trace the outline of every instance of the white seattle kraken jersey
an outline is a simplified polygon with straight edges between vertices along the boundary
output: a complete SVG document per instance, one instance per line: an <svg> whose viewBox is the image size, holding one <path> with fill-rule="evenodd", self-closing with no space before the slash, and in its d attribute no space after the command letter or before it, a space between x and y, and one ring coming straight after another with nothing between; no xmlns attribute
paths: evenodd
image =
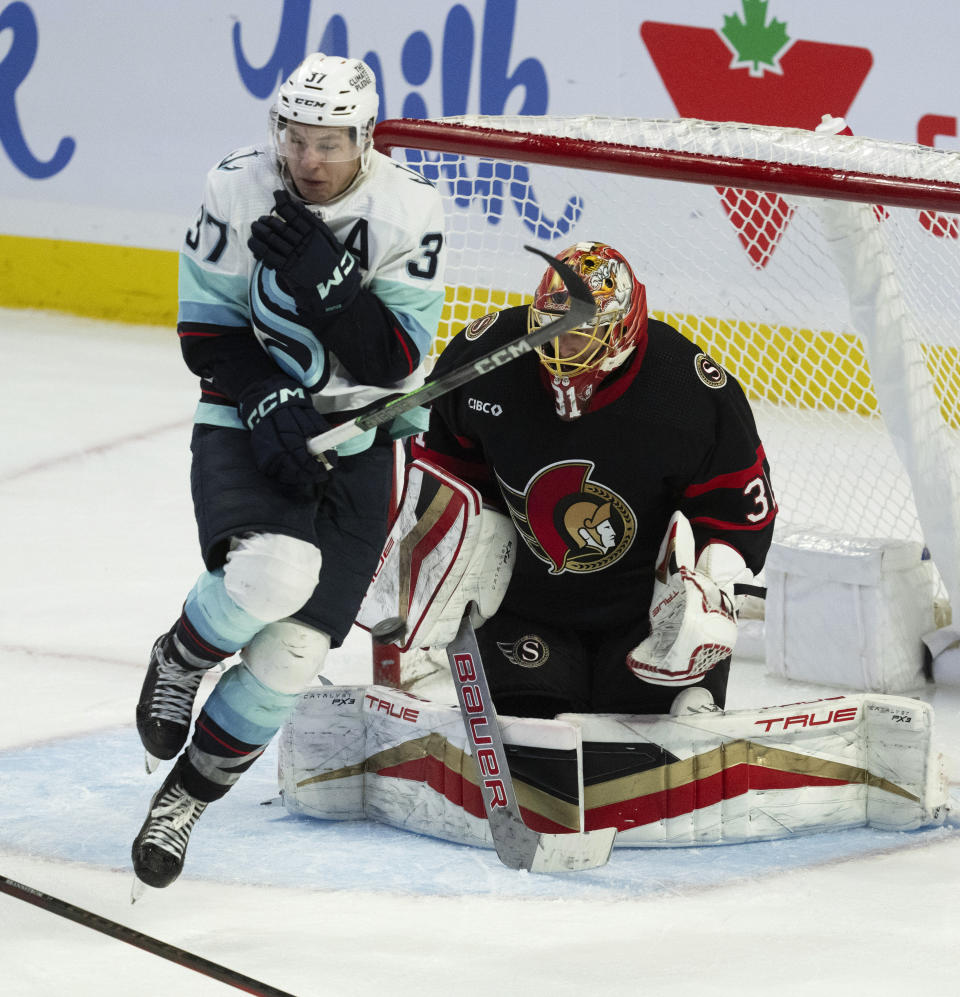
<svg viewBox="0 0 960 997"><path fill-rule="evenodd" d="M435 187L418 174L374 150L365 178L328 204L308 206L323 219L360 264L363 284L391 311L420 350L421 364L411 375L391 386L377 387L358 383L306 327L291 322L288 332L298 347L286 354L272 343L261 343L282 369L308 387L324 377L323 389L313 395L315 408L324 413L353 410L399 392L409 392L424 382L424 363L437 328L444 299L444 222L441 200ZM274 210L273 192L283 186L277 161L270 147L247 147L231 153L208 173L203 204L196 224L188 230L179 258L179 322L253 331L250 285L258 263L247 246L253 220ZM238 418L201 404L195 421L242 426Z"/></svg>

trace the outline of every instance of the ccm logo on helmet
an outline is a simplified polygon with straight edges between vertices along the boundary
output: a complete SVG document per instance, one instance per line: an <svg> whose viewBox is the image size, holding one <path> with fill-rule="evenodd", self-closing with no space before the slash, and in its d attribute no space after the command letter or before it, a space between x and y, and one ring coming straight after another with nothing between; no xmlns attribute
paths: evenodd
<svg viewBox="0 0 960 997"><path fill-rule="evenodd" d="M467 403L469 409L494 416L498 416L502 414L503 410L502 406L498 403L485 402L470 396Z"/></svg>

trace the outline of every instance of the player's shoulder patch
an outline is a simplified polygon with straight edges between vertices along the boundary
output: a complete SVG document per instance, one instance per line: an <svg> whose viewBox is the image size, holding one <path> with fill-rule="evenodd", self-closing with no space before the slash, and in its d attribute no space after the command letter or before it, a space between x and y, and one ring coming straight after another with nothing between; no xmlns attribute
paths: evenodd
<svg viewBox="0 0 960 997"><path fill-rule="evenodd" d="M273 206L273 191L282 185L274 157L262 146L248 146L229 153L208 171L205 182L204 201L208 212L230 224L242 224L249 216L250 220L270 211Z"/></svg>
<svg viewBox="0 0 960 997"><path fill-rule="evenodd" d="M251 165L260 157L265 156L265 150L259 147L245 147L233 151L222 159L213 169L219 171L232 172L240 170Z"/></svg>
<svg viewBox="0 0 960 997"><path fill-rule="evenodd" d="M500 315L500 311L493 311L482 316L474 320L464 329L463 334L466 340L471 342L477 339L492 326L498 319Z"/></svg>
<svg viewBox="0 0 960 997"><path fill-rule="evenodd" d="M724 387L728 380L728 376L725 370L717 364L705 353L699 351L694 358L694 364L697 375L701 382L710 389L717 389Z"/></svg>
<svg viewBox="0 0 960 997"><path fill-rule="evenodd" d="M390 165L400 172L404 176L406 180L411 181L417 184L431 188L436 189L436 185L420 172L394 160L390 159Z"/></svg>

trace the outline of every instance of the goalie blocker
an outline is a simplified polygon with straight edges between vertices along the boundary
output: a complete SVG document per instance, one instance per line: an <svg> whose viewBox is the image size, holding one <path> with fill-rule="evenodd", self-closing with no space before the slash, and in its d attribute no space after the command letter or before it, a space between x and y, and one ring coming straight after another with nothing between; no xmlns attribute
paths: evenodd
<svg viewBox="0 0 960 997"><path fill-rule="evenodd" d="M558 834L617 827L616 848L730 844L866 826L901 832L942 823L947 813L947 787L941 756L933 749L933 708L913 699L861 693L781 707L682 716L565 714L551 720L499 717L517 797L525 824L536 831ZM457 707L431 703L383 686L323 687L305 693L280 736L279 785L287 811L324 819L369 819L450 841L490 848L493 844L481 797L476 764L469 752L461 713ZM582 741L582 772L576 744Z"/></svg>
<svg viewBox="0 0 960 997"><path fill-rule="evenodd" d="M426 460L418 459L407 466L403 496L376 572L355 621L382 643L395 643L403 653L413 648L446 647L455 637L465 610L470 606L472 624L477 627L497 611L508 586L516 553L515 531L507 516L483 505L478 490Z"/></svg>

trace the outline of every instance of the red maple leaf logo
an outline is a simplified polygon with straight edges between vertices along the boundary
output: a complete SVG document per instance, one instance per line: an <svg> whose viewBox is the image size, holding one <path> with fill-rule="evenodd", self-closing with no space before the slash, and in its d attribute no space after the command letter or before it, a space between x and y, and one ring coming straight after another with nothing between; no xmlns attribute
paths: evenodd
<svg viewBox="0 0 960 997"><path fill-rule="evenodd" d="M742 0L744 18L734 15L726 16L723 30L647 21L640 25L640 35L680 116L715 121L733 120L753 124L815 128L825 112L840 118L846 115L873 64L870 50L846 45L790 39L782 22L766 20L766 0ZM765 267L789 223L793 209L778 195L719 187L723 206L755 268Z"/></svg>

